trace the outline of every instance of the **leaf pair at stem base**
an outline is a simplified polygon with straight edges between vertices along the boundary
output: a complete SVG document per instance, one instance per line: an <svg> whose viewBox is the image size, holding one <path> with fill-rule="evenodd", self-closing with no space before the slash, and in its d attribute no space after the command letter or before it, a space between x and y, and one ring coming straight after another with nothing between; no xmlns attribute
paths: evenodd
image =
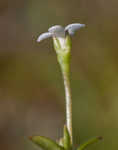
<svg viewBox="0 0 118 150"><path fill-rule="evenodd" d="M38 146L42 148L44 150L72 150L72 145L70 136L68 130L66 126L64 126L64 134L62 138L57 142L56 142L49 138L41 136L35 136L29 137L30 140ZM97 142L103 139L101 138L103 137L96 137L94 138L89 140L83 144L78 147L77 150L83 150L88 147L88 146Z"/></svg>

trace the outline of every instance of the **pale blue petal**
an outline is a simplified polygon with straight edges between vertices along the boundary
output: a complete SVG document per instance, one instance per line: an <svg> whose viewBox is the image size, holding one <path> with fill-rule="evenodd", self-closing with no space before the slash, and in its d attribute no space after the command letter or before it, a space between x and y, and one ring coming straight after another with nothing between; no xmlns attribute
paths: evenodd
<svg viewBox="0 0 118 150"><path fill-rule="evenodd" d="M38 37L37 42L40 42L45 39L52 37L54 35L52 33L46 32L47 33L43 33Z"/></svg>
<svg viewBox="0 0 118 150"><path fill-rule="evenodd" d="M59 37L65 37L65 31L64 27L63 27L59 25L57 25L50 27L48 30L49 32L54 34L54 36Z"/></svg>
<svg viewBox="0 0 118 150"><path fill-rule="evenodd" d="M75 35L73 34L78 30L83 27L85 27L85 24L75 23L74 24L70 24L65 27L65 31L69 31L67 32L71 35Z"/></svg>

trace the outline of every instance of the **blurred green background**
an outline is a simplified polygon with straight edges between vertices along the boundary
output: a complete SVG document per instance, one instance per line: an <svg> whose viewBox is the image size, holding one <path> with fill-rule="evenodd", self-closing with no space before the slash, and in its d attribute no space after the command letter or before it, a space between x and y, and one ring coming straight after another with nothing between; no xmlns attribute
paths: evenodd
<svg viewBox="0 0 118 150"><path fill-rule="evenodd" d="M65 122L65 105L63 81L62 79L60 70L56 60L56 55L53 49L51 38L40 43L35 42L40 33L46 32L49 27L53 25L59 24L64 26L69 24L78 22L86 24L86 28L82 29L72 37L71 85L72 86L73 104L73 130L75 147L81 143L92 137L99 136L103 136L104 138L103 142L92 146L87 150L116 150L118 147L118 77L118 0L68 0L47 0L0 0L0 150L36 150L37 148L32 143L27 140L27 136L36 135L41 135L57 139L62 136L63 126Z"/></svg>

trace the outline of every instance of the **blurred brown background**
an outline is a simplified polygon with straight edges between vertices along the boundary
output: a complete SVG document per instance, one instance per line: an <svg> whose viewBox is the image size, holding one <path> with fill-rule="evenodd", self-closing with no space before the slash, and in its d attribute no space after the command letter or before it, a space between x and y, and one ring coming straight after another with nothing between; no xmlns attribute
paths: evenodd
<svg viewBox="0 0 118 150"><path fill-rule="evenodd" d="M92 146L87 149L94 150L116 150L118 147L118 90L118 13L118 0L68 0L47 0L0 0L0 150L29 150L38 149L34 145L27 140L27 136L36 135L42 135L56 139L62 135L63 126L65 122L65 112L64 89L60 71L56 60L56 56L52 46L52 39L46 40L41 43L37 43L36 40L39 34L46 31L51 25L59 24L64 26L68 24L77 22L86 24L86 28L80 30L72 39L72 54L71 69L72 75L71 80L73 99L73 130L75 147L86 140L92 137L101 135L105 138L103 142Z"/></svg>

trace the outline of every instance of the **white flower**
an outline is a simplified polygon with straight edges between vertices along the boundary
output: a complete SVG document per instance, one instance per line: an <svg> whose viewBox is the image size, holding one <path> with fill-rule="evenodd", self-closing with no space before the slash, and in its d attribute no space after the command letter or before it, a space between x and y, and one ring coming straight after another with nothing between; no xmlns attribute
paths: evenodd
<svg viewBox="0 0 118 150"><path fill-rule="evenodd" d="M69 75L70 65L71 48L71 40L70 36L74 35L75 31L76 31L81 28L86 26L83 24L77 23L73 23L75 24L70 24L65 27L65 28L59 25L57 25L53 26L48 29L48 32L44 33L43 33L38 37L37 42L40 42L45 39L52 37L53 38L53 42L55 53L56 51L57 57L58 63L59 63L63 74Z"/></svg>
<svg viewBox="0 0 118 150"><path fill-rule="evenodd" d="M66 34L69 34L70 36L74 35L75 31L76 31L81 28L86 26L84 25L86 24L75 23L74 24L70 24L65 27L65 28L59 25L57 25L53 26L48 29L48 32L44 33L43 33L38 37L37 42L39 42L45 39L52 37L55 38L59 38L57 39L61 42L60 43L64 44L63 43L65 40Z"/></svg>

